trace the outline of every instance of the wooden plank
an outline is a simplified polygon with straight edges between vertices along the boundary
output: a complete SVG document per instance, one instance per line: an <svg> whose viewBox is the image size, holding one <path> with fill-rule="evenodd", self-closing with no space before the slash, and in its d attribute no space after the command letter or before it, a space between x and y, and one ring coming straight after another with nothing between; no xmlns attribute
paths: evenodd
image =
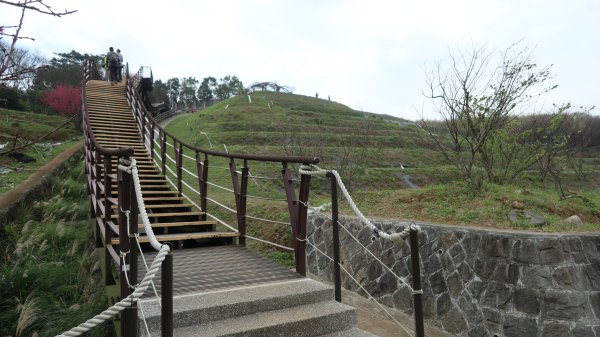
<svg viewBox="0 0 600 337"><path fill-rule="evenodd" d="M170 217L183 216L196 216L203 215L206 213L204 212L196 211L193 211L189 212L172 212L166 213L168 212L162 213L154 213L148 214L148 217L151 218ZM118 214L114 214L110 217L113 218L118 218Z"/></svg>
<svg viewBox="0 0 600 337"><path fill-rule="evenodd" d="M235 232L200 232L196 233L191 233L169 234L163 234L155 235L158 241L161 242L176 241L196 239L222 238L233 237L240 237L239 233ZM148 237L140 235L139 240L142 243L148 243L149 241ZM120 240L118 238L114 238L111 240L111 244L115 245L119 244Z"/></svg>
<svg viewBox="0 0 600 337"><path fill-rule="evenodd" d="M194 221L182 222L160 223L151 223L151 227L154 228L181 227L184 226L196 226L217 225L216 221L210 220L206 220L208 221ZM144 224L139 224L139 228L142 229L144 228Z"/></svg>

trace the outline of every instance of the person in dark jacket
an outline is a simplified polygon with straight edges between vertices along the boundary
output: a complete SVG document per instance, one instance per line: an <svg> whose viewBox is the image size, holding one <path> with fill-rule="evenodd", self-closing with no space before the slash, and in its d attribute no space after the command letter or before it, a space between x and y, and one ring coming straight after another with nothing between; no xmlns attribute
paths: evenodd
<svg viewBox="0 0 600 337"><path fill-rule="evenodd" d="M116 84L118 80L119 61L119 57L117 53L114 52L114 48L110 47L106 57L108 61L109 75L111 84Z"/></svg>

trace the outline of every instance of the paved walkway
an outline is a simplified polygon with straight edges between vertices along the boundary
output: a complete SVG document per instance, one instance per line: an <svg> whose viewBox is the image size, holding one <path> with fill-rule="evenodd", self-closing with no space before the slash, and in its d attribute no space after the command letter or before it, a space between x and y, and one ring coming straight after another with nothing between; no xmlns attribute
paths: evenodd
<svg viewBox="0 0 600 337"><path fill-rule="evenodd" d="M358 328L381 337L415 337L414 331L415 327L414 316L408 315L396 309L385 307L385 312L375 301L366 299L354 292L342 288L342 302L357 308L357 322ZM425 323L425 336L430 337L454 337L455 335L445 332L431 324ZM332 285L331 283L310 273L308 276L319 281ZM397 322L390 318L386 311L392 315Z"/></svg>

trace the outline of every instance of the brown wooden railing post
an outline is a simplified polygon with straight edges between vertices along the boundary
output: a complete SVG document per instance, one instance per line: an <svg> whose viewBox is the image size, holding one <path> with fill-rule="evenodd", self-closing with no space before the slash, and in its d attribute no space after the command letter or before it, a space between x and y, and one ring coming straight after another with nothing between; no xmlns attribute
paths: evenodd
<svg viewBox="0 0 600 337"><path fill-rule="evenodd" d="M112 244L113 232L108 223L113 220L111 219L112 211L112 205L110 201L112 192L112 178L111 180L112 169L111 156L102 156L98 150L97 155L97 161L102 157L103 167L104 201L103 207L104 205L103 223L105 235L104 249L105 255L104 261L105 265L105 284L108 285L114 284L114 281L110 272L112 269L112 257L109 252L108 247ZM97 193L101 193L100 188L98 188ZM99 195L97 200L101 200Z"/></svg>
<svg viewBox="0 0 600 337"><path fill-rule="evenodd" d="M296 254L297 243L298 233L298 202L297 202L293 184L293 177L289 168L287 162L282 163L283 168L282 171L283 183L285 191L288 204L288 210L289 214L293 240L294 240L293 245ZM295 255L296 265L296 271L300 273L298 269L298 261Z"/></svg>
<svg viewBox="0 0 600 337"><path fill-rule="evenodd" d="M166 139L166 135L161 129L160 135L161 155L161 165L162 173L166 178L168 175L166 169L166 148L167 144Z"/></svg>
<svg viewBox="0 0 600 337"><path fill-rule="evenodd" d="M177 185L177 189L179 193L179 196L181 196L183 191L182 188L182 171L182 163L183 155L182 144L177 142L176 140L173 140L173 146L174 150L176 167Z"/></svg>
<svg viewBox="0 0 600 337"><path fill-rule="evenodd" d="M201 157L201 153L196 151L196 161L198 177L199 181L200 199L200 205L201 209L204 213L201 217L201 221L207 221L207 216L206 214L207 210L207 202L208 180L208 168L209 163L207 154L204 154L205 158L202 163Z"/></svg>
<svg viewBox="0 0 600 337"><path fill-rule="evenodd" d="M297 220L298 228L296 240L296 248L295 252L296 256L296 268L297 272L306 277L306 241L307 219L308 202L309 196L311 175L301 175L300 189L299 192L298 216Z"/></svg>
<svg viewBox="0 0 600 337"><path fill-rule="evenodd" d="M339 222L338 224L339 217L338 212L339 208L338 205L337 182L336 177L328 171L327 176L331 181L332 215L332 231L333 249L334 277L334 293L336 301L341 302L341 278L340 263L339 230Z"/></svg>
<svg viewBox="0 0 600 337"><path fill-rule="evenodd" d="M117 171L118 181L118 195L119 215L118 219L119 237L119 248L121 257L119 270L120 274L120 295L122 300L131 294L132 290L129 286L129 282L133 285L138 280L132 280L133 262L133 254L134 250L131 245L129 233L130 221L127 213L131 211L132 179L131 174L118 169ZM121 336L137 336L137 303L132 301L132 305L121 312ZM137 225L137 215L135 221Z"/></svg>
<svg viewBox="0 0 600 337"><path fill-rule="evenodd" d="M146 119L144 115L140 113L141 114L136 114L137 118L140 119L141 119L141 127L140 131L142 139L142 143L145 145L146 144L145 139L146 141Z"/></svg>
<svg viewBox="0 0 600 337"><path fill-rule="evenodd" d="M150 145L150 156L154 161L154 149L155 145L154 141L155 135L155 124L152 120L151 122L151 128L149 137Z"/></svg>
<svg viewBox="0 0 600 337"><path fill-rule="evenodd" d="M420 260L418 246L418 231L414 229L410 229L410 243L411 253L413 288L414 292L413 293L415 316L415 329L417 337L425 337L424 330L422 296L423 296L421 288Z"/></svg>
<svg viewBox="0 0 600 337"><path fill-rule="evenodd" d="M171 251L165 257L161 266L161 337L173 337L173 260L172 245L169 243L165 243L171 247Z"/></svg>
<svg viewBox="0 0 600 337"><path fill-rule="evenodd" d="M242 176L239 180L235 161L232 157L229 164L235 198L238 226L238 230L240 234L239 241L239 245L245 245L246 241L245 235L246 233L246 216L247 194L248 171L247 160L244 160L244 166L242 169Z"/></svg>

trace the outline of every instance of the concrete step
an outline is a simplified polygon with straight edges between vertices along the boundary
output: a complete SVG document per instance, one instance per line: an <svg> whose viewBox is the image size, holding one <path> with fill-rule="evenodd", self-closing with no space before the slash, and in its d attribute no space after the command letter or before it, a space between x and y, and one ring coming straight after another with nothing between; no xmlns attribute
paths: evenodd
<svg viewBox="0 0 600 337"><path fill-rule="evenodd" d="M347 330L341 331L340 331L319 336L320 337L377 337L377 336L368 332L355 328Z"/></svg>
<svg viewBox="0 0 600 337"><path fill-rule="evenodd" d="M332 299L333 295L331 287L319 282L309 279L300 279L291 281L264 284L252 287L229 289L203 293L178 296L174 297L173 304L174 326L179 327L195 325L238 316L251 314L263 311L274 310ZM150 330L160 330L160 309L155 299L140 302Z"/></svg>
<svg viewBox="0 0 600 337"><path fill-rule="evenodd" d="M205 324L174 329L174 336L183 337L216 337L221 336L268 337L313 337L336 331L349 329L356 324L355 309L347 305L330 300L330 301L309 304L277 310L252 314L234 318L210 322ZM152 337L159 337L161 332L152 333Z"/></svg>
<svg viewBox="0 0 600 337"><path fill-rule="evenodd" d="M318 336L337 331L348 331L355 332L356 315L353 307L333 301L333 291L331 287L315 280L307 279L294 280L225 290L178 296L174 297L174 336L284 336L288 337L299 336ZM160 336L160 309L154 299L140 301L140 309L145 317L152 336ZM141 335L145 335L145 326L140 319L139 330ZM356 336L374 336L369 334L356 334Z"/></svg>

